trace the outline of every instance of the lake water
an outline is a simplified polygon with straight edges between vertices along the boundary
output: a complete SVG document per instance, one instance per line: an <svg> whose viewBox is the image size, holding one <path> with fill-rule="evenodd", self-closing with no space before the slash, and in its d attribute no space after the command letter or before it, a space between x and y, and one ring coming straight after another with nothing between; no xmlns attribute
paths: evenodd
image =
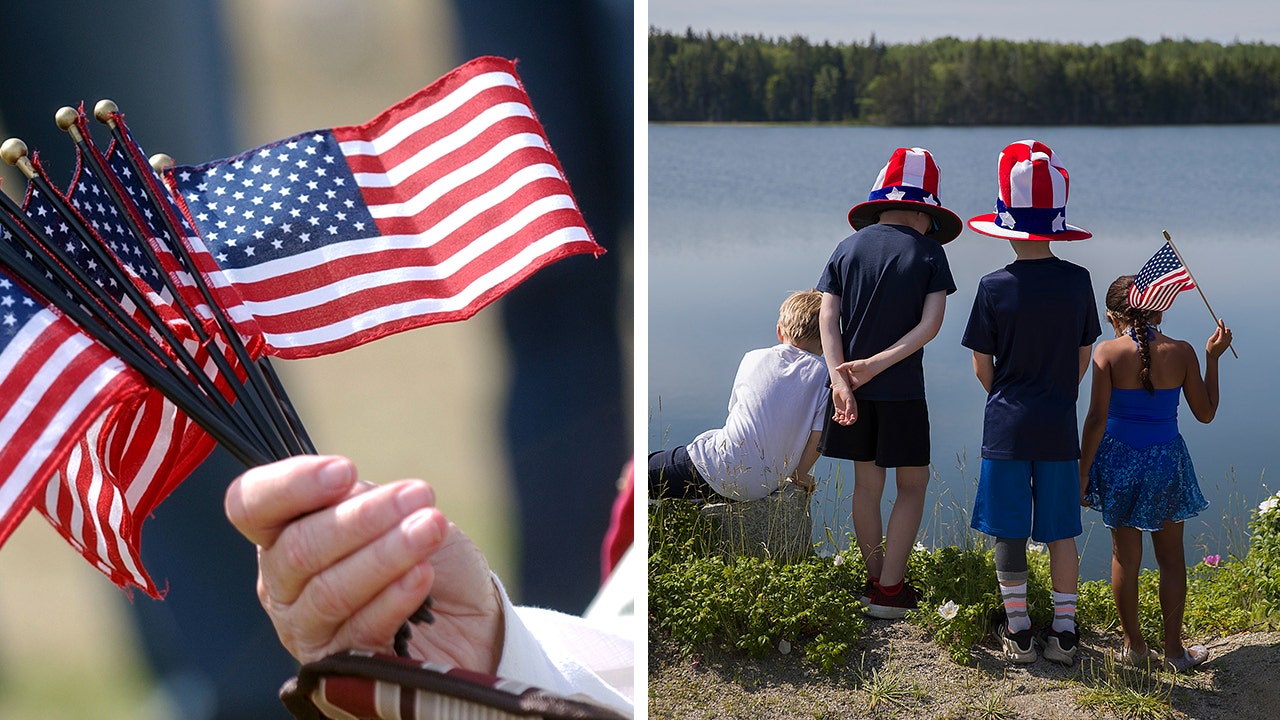
<svg viewBox="0 0 1280 720"><path fill-rule="evenodd" d="M1201 426L1182 405L1180 422L1210 508L1186 525L1188 561L1240 547L1247 514L1277 483L1265 475L1280 456L1280 395L1276 365L1280 346L1274 289L1280 254L1280 126L1227 126L1096 128L888 128L653 125L649 129L649 449L686 443L699 432L722 425L733 376L744 351L773 344L777 307L790 291L812 288L835 243L850 233L846 211L862 200L894 147L921 146L932 150L942 169L942 202L965 220L995 206L997 153L1009 142L1033 137L1053 147L1071 175L1067 220L1095 233L1089 241L1054 244L1055 254L1090 269L1100 312L1104 290L1117 275L1135 273L1163 242L1161 230L1168 230L1217 314L1233 329L1239 360L1227 353L1221 361L1221 405L1214 423ZM980 276L1013 260L1008 242L966 231L945 248L959 290L949 297L943 329L924 351L936 480L932 483L920 540L932 546L956 542L966 528L979 465L984 394L960 339ZM822 458L814 470L822 488L814 497L815 542L832 535L842 549L848 532L853 465ZM1214 323L1198 292L1182 293L1166 316L1162 330L1202 349ZM1082 577L1099 578L1109 573L1110 535L1092 510L1084 513ZM1090 379L1086 376L1078 412L1083 421ZM890 481L885 500L886 511L894 497Z"/></svg>

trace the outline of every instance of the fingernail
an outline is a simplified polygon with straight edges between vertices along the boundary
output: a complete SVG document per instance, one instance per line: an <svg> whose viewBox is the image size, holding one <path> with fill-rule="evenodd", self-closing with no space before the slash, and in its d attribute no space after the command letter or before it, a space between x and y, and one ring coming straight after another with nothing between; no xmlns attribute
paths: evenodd
<svg viewBox="0 0 1280 720"><path fill-rule="evenodd" d="M324 463L317 471L317 478L322 490L333 491L346 487L350 483L352 467L348 460L337 458Z"/></svg>
<svg viewBox="0 0 1280 720"><path fill-rule="evenodd" d="M438 534L436 523L431 520L435 510L428 508L423 508L411 514L402 521L401 528L415 545L420 543L426 545L436 541Z"/></svg>
<svg viewBox="0 0 1280 720"><path fill-rule="evenodd" d="M396 500L398 508L402 514L407 514L430 505L432 500L431 495L425 486L419 483L413 483L401 488L396 494Z"/></svg>

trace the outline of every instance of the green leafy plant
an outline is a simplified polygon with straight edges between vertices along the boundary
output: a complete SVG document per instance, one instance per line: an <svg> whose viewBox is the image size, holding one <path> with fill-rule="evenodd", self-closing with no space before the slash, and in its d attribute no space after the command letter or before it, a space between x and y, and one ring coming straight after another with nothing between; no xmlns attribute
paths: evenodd
<svg viewBox="0 0 1280 720"><path fill-rule="evenodd" d="M932 633L935 641L947 649L950 656L957 663L970 664L972 647L991 630L993 621L1001 608L991 550L982 548L963 549L953 546L947 546L931 552L922 548L914 550L908 564L921 579L925 596L919 612L912 614L912 620Z"/></svg>
<svg viewBox="0 0 1280 720"><path fill-rule="evenodd" d="M664 500L649 507L649 606L652 623L670 633L687 656L709 646L758 656L801 648L807 661L829 673L844 664L866 629L857 599L867 577L856 545L831 557L811 557L791 564L750 557L725 558L710 548L706 523L689 503ZM1190 568L1184 625L1188 634L1197 635L1280 628L1280 514L1280 492L1251 510L1246 556L1209 557ZM1003 614L991 549L980 537L933 550L917 545L907 560L907 581L924 590L920 609L907 617L927 630L957 664L971 664L973 649L988 637ZM1114 632L1120 625L1108 581L1088 581L1080 584L1076 615L1082 634ZM1048 552L1033 543L1029 552L1028 609L1034 623L1042 627L1053 619ZM1148 569L1139 575L1139 618L1142 634L1154 642L1163 636L1157 572ZM1109 687L1099 682L1100 692L1122 697L1133 687Z"/></svg>
<svg viewBox="0 0 1280 720"><path fill-rule="evenodd" d="M790 647L803 648L807 660L828 673L844 663L851 648L861 637L866 623L857 607L857 594L865 581L860 563L845 562L841 559L812 557L792 564L745 556L726 559L708 549L703 526L694 508L677 501L663 501L650 510L651 528L659 528L658 537L651 533L649 572L649 608L654 621L680 643L686 654L707 646L744 651L753 656L763 656L771 652L790 652Z"/></svg>

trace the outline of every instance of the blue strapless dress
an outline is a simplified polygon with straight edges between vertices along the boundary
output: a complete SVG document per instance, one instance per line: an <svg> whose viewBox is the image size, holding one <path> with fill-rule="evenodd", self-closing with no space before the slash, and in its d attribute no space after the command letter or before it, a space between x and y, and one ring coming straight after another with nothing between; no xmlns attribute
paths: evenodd
<svg viewBox="0 0 1280 720"><path fill-rule="evenodd" d="M1166 522L1180 522L1195 516L1210 505L1201 493L1191 459L1177 426L1177 411L1181 388L1157 390L1153 396L1142 389L1113 389L1106 430L1090 469L1086 498L1092 508L1102 511L1104 523L1110 528L1122 526L1148 531L1161 530Z"/></svg>

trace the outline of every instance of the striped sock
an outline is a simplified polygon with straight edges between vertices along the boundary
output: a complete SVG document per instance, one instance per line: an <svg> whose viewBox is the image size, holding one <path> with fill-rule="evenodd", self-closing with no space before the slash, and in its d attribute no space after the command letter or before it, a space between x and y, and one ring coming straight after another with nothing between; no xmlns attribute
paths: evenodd
<svg viewBox="0 0 1280 720"><path fill-rule="evenodd" d="M1056 632L1076 632L1075 616L1078 593L1061 593L1054 590L1052 594L1055 609L1052 629Z"/></svg>
<svg viewBox="0 0 1280 720"><path fill-rule="evenodd" d="M1010 632L1015 633L1032 628L1027 609L1026 599L1027 595L1027 585L1025 581L1016 585L999 585L1008 620L1008 628Z"/></svg>

